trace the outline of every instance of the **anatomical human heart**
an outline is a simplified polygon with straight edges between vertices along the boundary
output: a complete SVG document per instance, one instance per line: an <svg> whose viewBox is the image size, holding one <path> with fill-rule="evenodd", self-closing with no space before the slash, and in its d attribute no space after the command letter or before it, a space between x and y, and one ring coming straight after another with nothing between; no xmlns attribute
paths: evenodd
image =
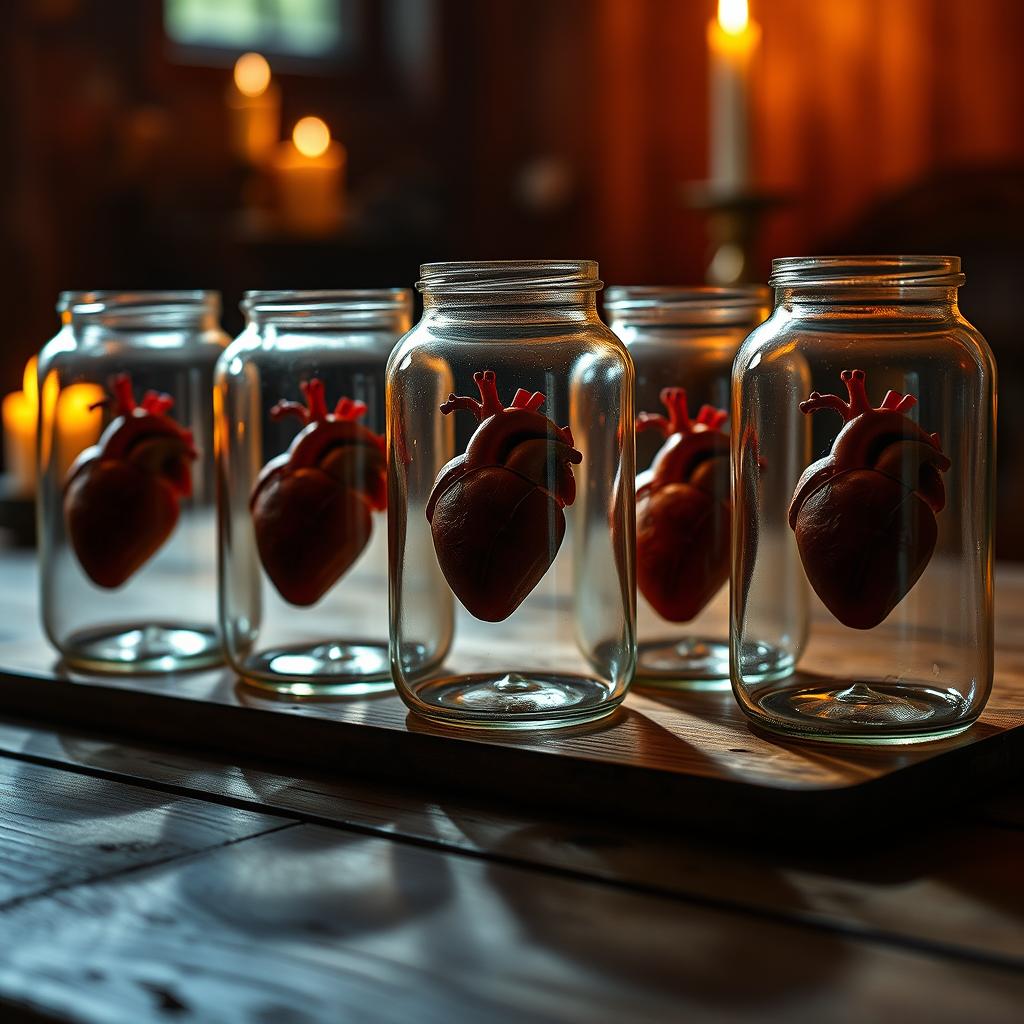
<svg viewBox="0 0 1024 1024"><path fill-rule="evenodd" d="M115 415L96 445L83 451L70 468L64 491L64 514L71 546L87 576L98 586L111 589L121 586L158 551L170 536L178 520L181 500L192 494L192 463L197 457L191 433L167 415L174 404L170 396L149 390L136 405L130 376L122 373L113 379L113 396L99 405L112 405Z"/></svg>
<svg viewBox="0 0 1024 1024"><path fill-rule="evenodd" d="M686 393L682 388L664 388L660 396L670 416L642 412L637 419L637 431L659 430L666 439L648 470L637 477L637 560L639 589L658 614L671 622L687 622L694 618L728 579L730 547L730 492L729 437L720 429L728 414L705 404L693 421L688 415Z"/></svg>
<svg viewBox="0 0 1024 1024"><path fill-rule="evenodd" d="M306 425L293 440L288 451L268 462L257 480L250 501L258 551L266 573L284 599L300 607L314 604L342 577L366 547L372 533L372 512L387 508L386 439L357 422L368 411L365 403L342 397L332 412L328 412L323 382L315 378L300 385L307 405L282 400L270 411L273 419L295 416Z"/></svg>
<svg viewBox="0 0 1024 1024"><path fill-rule="evenodd" d="M877 409L868 401L863 370L847 370L840 373L850 400L814 392L799 407L805 414L828 408L839 413L844 421L828 456L808 466L797 485L788 514L806 574L817 595L840 622L855 629L870 629L882 622L914 586L929 563L937 540L937 515L946 504L942 474L951 467L937 434L929 434L904 414L916 404L916 397L889 391Z"/></svg>
<svg viewBox="0 0 1024 1024"><path fill-rule="evenodd" d="M471 412L479 423L464 452L442 468L435 482L426 509L439 565L452 591L472 614L483 621L503 621L517 609L545 574L558 553L566 527L564 508L573 505L577 491L572 466L583 461L568 427L560 427L536 410L545 402L544 394L518 389L509 407L503 407L497 393L495 373L489 370L473 374L481 399L452 395L440 408L445 416L459 409Z"/></svg>

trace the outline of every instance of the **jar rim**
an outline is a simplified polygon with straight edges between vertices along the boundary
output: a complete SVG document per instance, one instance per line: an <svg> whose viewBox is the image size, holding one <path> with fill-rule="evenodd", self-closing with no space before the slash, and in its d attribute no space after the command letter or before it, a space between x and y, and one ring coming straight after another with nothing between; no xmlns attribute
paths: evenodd
<svg viewBox="0 0 1024 1024"><path fill-rule="evenodd" d="M84 303L95 301L95 297L101 293L91 290L63 290L59 293L57 302L55 307L58 314L64 314L70 312L74 305Z"/></svg>
<svg viewBox="0 0 1024 1024"><path fill-rule="evenodd" d="M159 316L170 314L182 316L218 316L221 309L220 291L195 289L162 291L152 290L103 290L84 292L61 292L58 300L57 309L59 313L70 312L75 320L94 317L127 315L132 317Z"/></svg>
<svg viewBox="0 0 1024 1024"><path fill-rule="evenodd" d="M380 289L246 290L239 307L245 315L258 314L270 314L303 316L313 312L324 314L332 312L349 313L410 312L412 304L411 289L394 287Z"/></svg>
<svg viewBox="0 0 1024 1024"><path fill-rule="evenodd" d="M688 324L703 325L711 322L723 324L734 323L745 324L760 311L766 316L770 307L770 290L763 285L717 286L696 285L692 286L609 286L604 299L604 307L615 319L630 322L673 324L683 326Z"/></svg>
<svg viewBox="0 0 1024 1024"><path fill-rule="evenodd" d="M596 260L551 260L469 261L438 262L422 264L420 268L420 278L416 283L417 291L428 294L448 293L463 294L561 292L572 291L597 291L603 287Z"/></svg>
<svg viewBox="0 0 1024 1024"><path fill-rule="evenodd" d="M773 259L769 285L776 288L896 287L903 288L921 287L936 288L960 287L966 279L961 272L961 257L940 255L839 255L841 256L786 257Z"/></svg>

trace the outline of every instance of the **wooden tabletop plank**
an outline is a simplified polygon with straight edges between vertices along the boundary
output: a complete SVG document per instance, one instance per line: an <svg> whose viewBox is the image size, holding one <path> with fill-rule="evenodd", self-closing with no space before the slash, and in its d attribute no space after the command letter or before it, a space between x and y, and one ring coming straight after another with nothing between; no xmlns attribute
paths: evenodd
<svg viewBox="0 0 1024 1024"><path fill-rule="evenodd" d="M834 827L856 820L877 821L888 811L900 815L969 794L971 780L996 777L1024 761L1024 648L999 648L996 690L981 722L966 734L936 743L872 749L782 741L751 732L730 693L675 696L633 692L620 712L606 721L562 732L505 734L455 730L427 723L406 711L396 695L349 701L274 700L245 686L225 671L152 678L93 677L61 668L40 637L28 596L35 592L32 564L10 558L0 569L0 613L7 614L7 630L0 638L0 709L15 715L42 716L161 741L182 740L245 756L254 750L313 769L399 782L422 777L446 791L531 799L536 806L585 807L591 811L757 832L768 826L789 830L830 819ZM1012 595L1000 619L1000 637L1024 615L1024 577L1011 572L1000 591ZM483 630L480 624L462 623L459 628ZM884 801L871 788L886 786ZM824 637L830 627L818 623L816 630Z"/></svg>
<svg viewBox="0 0 1024 1024"><path fill-rule="evenodd" d="M1017 1020L1024 995L1024 974L969 964L952 964L925 956L657 898L314 826L299 826L190 859L39 899L0 914L0 932L7 954L0 963L0 995L88 1021L109 1020L111 1007L130 1020L337 1021L557 1020L562 1021L769 1020L964 1019Z"/></svg>
<svg viewBox="0 0 1024 1024"><path fill-rule="evenodd" d="M98 780L84 775L0 757L0 907L141 865L165 861L279 828L287 823L283 819L194 799L178 797L140 787Z"/></svg>
<svg viewBox="0 0 1024 1024"><path fill-rule="evenodd" d="M295 779L258 767L241 767L175 750L151 750L0 722L0 750L18 749L19 755L76 766L112 777L132 778L253 808L487 858L595 880L683 900L754 912L833 931L928 949L953 958L979 958L1024 966L1024 888L1017 882L1024 857L1024 832L992 828L967 821L940 821L929 830L892 831L882 843L835 844L823 833L815 842L783 846L774 840L752 856L750 844L588 820L540 817L509 807L461 801L449 796L313 777Z"/></svg>

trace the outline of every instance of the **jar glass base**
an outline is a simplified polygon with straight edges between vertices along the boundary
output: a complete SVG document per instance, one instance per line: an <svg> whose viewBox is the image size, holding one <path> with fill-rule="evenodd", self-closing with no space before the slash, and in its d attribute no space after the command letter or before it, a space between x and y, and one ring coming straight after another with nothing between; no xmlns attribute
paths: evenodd
<svg viewBox="0 0 1024 1024"><path fill-rule="evenodd" d="M649 639L638 644L637 676L635 685L656 688L709 690L729 688L729 645L727 640L702 637Z"/></svg>
<svg viewBox="0 0 1024 1024"><path fill-rule="evenodd" d="M128 623L75 633L60 645L64 660L73 667L104 673L160 673L205 668L222 664L223 658L219 639L214 628L194 624L172 623L155 623L133 624Z"/></svg>
<svg viewBox="0 0 1024 1024"><path fill-rule="evenodd" d="M425 706L413 707L417 713L444 724L489 729L547 729L568 727L601 718L615 710L620 701L611 699L609 685L597 679L568 674L524 673L510 671L503 673L485 673L428 680L415 689L415 698Z"/></svg>
<svg viewBox="0 0 1024 1024"><path fill-rule="evenodd" d="M362 696L393 689L387 644L377 642L333 640L312 644L273 648L252 655L243 662L240 673L246 684L277 693L293 696Z"/></svg>
<svg viewBox="0 0 1024 1024"><path fill-rule="evenodd" d="M657 639L640 642L638 646L638 663L635 687L704 691L730 689L729 640L706 637ZM744 644L742 656L743 678L757 680L775 678L786 675L792 670L793 658L788 651L764 643Z"/></svg>
<svg viewBox="0 0 1024 1024"><path fill-rule="evenodd" d="M925 742L954 735L969 727L973 720L968 718L968 704L959 693L924 687L866 681L836 682L827 685L809 686L804 683L780 689L776 688L755 699L755 707L765 715L756 719L758 724L771 731L824 741L866 744L888 744Z"/></svg>

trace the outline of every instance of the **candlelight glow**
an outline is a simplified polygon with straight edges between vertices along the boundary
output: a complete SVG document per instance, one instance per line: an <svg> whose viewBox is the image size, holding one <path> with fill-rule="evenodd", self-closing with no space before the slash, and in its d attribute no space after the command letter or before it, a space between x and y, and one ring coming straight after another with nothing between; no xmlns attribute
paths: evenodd
<svg viewBox="0 0 1024 1024"><path fill-rule="evenodd" d="M37 357L33 356L26 364L23 373L22 391L9 394L5 400L9 407L18 411L14 415L22 417L31 422L34 427L38 410L38 374L37 370L38 362ZM49 380L46 387L47 405L49 409L53 409L53 401L59 386L55 377Z"/></svg>
<svg viewBox="0 0 1024 1024"><path fill-rule="evenodd" d="M315 158L325 154L331 142L330 130L323 120L314 116L307 116L299 120L294 127L292 135L294 145L303 156L310 158Z"/></svg>
<svg viewBox="0 0 1024 1024"><path fill-rule="evenodd" d="M44 423L55 423L59 455L58 473L62 478L78 453L98 439L104 415L100 408L89 408L106 397L103 388L91 383L73 383L61 392L56 374L49 374L44 387ZM23 390L5 396L2 405L5 460L8 472L16 482L18 493L25 495L31 494L36 484L36 442L39 407L38 394L37 359L33 357L26 365L23 376ZM44 467L49 465L51 454L51 432L48 428L41 433L41 462Z"/></svg>
<svg viewBox="0 0 1024 1024"><path fill-rule="evenodd" d="M70 385L61 392L57 404L57 420L59 429L75 428L93 433L98 437L103 415L102 410L98 406L107 396L103 389L92 383L76 383ZM49 380L46 387L47 395L50 391ZM52 384L57 385L54 378Z"/></svg>
<svg viewBox="0 0 1024 1024"><path fill-rule="evenodd" d="M748 4L747 0L718 0L718 22L724 32L730 35L739 35L746 30L749 19Z"/></svg>
<svg viewBox="0 0 1024 1024"><path fill-rule="evenodd" d="M271 70L269 64L261 54L254 52L248 52L239 57L234 66L234 81L239 92L248 97L255 98L264 94L269 86L271 78Z"/></svg>
<svg viewBox="0 0 1024 1024"><path fill-rule="evenodd" d="M23 392L27 400L34 407L38 399L38 377L37 370L38 362L37 357L33 356L27 363L23 372Z"/></svg>
<svg viewBox="0 0 1024 1024"><path fill-rule="evenodd" d="M20 425L34 433L36 420L36 404L34 398L28 396L21 391L6 395L2 401L5 441Z"/></svg>

